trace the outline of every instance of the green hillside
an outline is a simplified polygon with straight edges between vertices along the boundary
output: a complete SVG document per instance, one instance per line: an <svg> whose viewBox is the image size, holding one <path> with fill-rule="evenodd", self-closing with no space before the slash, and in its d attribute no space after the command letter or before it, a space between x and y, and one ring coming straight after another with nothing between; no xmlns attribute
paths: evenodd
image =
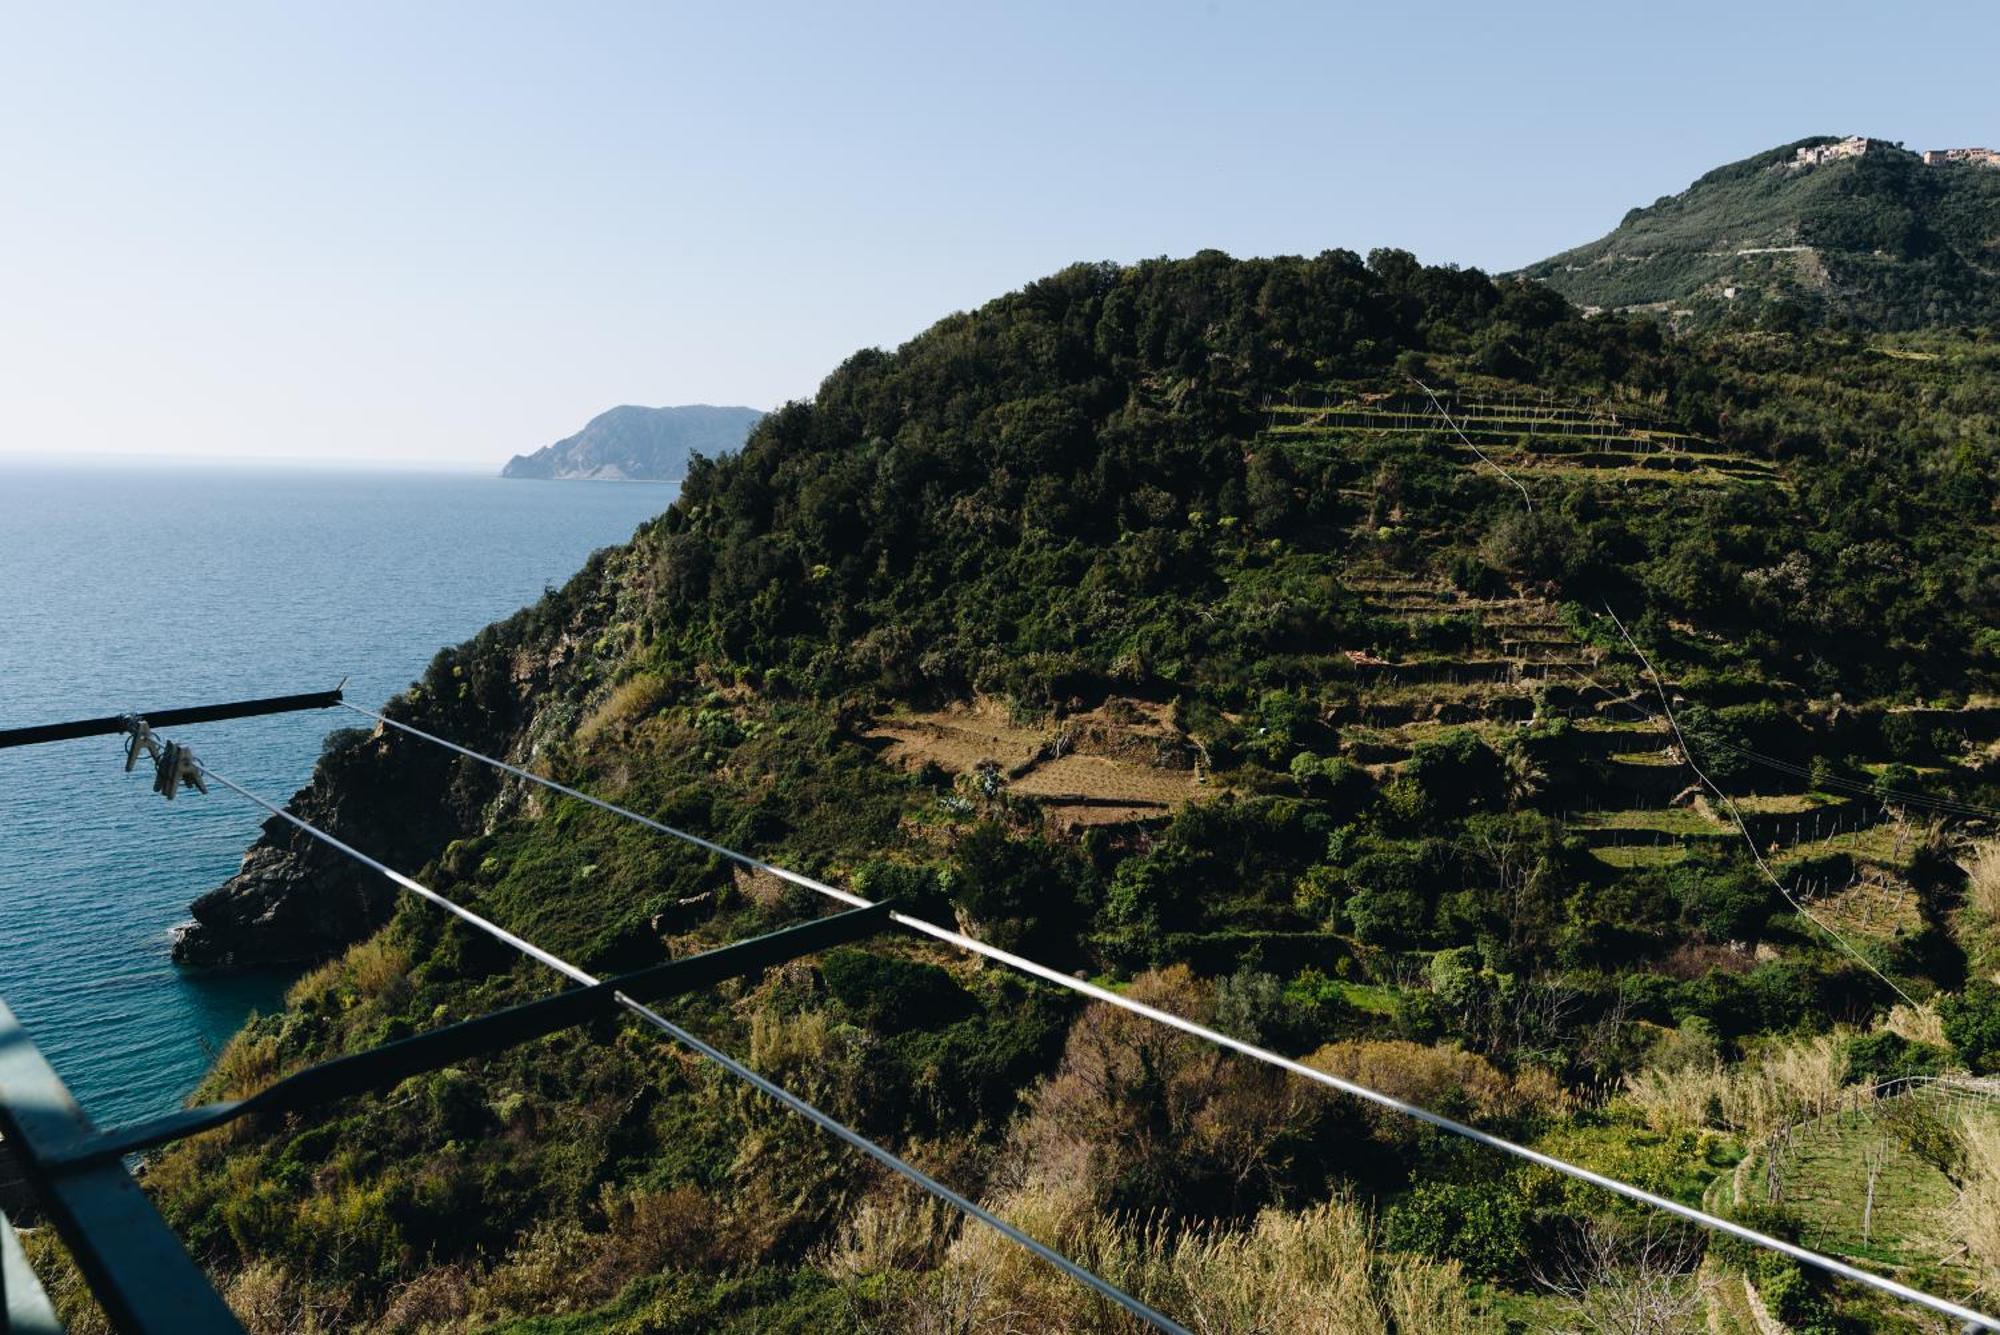
<svg viewBox="0 0 2000 1335"><path fill-rule="evenodd" d="M1722 1199L1781 1232L1807 1221L1727 1193L1732 1167L1807 1110L1892 1074L2000 1067L2000 860L1967 883L1966 812L2000 806L1999 344L1984 337L1748 332L1679 339L1648 318L1584 317L1542 285L1334 250L1318 257L1077 266L837 368L815 396L765 417L738 454L696 464L671 510L530 609L441 654L393 713L673 823L838 883L1681 1200ZM153 1158L146 1186L256 1331L1129 1331L1130 1324L1059 1276L913 1199L870 1162L646 1034L604 1025L412 1080L393 1091L210 1136ZM1591 1236L1642 1237L1639 1219L1597 1195L911 936L832 952L670 1007L682 1024L1201 1330L1502 1331L1579 1325L1544 1280ZM551 800L398 734L336 733L296 810L542 945L599 971L635 967L822 913L808 894L569 800ZM199 915L215 954L255 959L287 894L372 931L306 942L324 962L230 1044L203 1095L240 1094L291 1068L552 990L552 978L278 827ZM1741 1328L1746 1267L1769 1310L1798 1329L1897 1328L1844 1290L1692 1240L1660 1284L1690 1328ZM1798 902L1764 879L1721 798L1699 799L1608 605L1659 664L1693 744ZM1992 1275L1914 1257L1912 1275L1958 1294Z"/></svg>
<svg viewBox="0 0 2000 1335"><path fill-rule="evenodd" d="M1919 154L1875 141L1864 155L1807 166L1796 166L1797 151L1834 142L1829 136L1799 141L1711 171L1682 191L1630 212L1607 236L1531 266L1522 271L1584 306L1611 309L1651 306L1705 324L1784 326L1802 319L1851 323L1863 328L1894 329L1990 323L2000 314L2000 168L1962 164L1927 166Z"/></svg>

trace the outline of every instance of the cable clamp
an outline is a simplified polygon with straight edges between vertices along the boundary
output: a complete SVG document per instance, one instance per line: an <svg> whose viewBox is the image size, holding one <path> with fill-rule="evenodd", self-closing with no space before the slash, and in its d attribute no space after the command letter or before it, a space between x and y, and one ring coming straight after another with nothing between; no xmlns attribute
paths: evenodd
<svg viewBox="0 0 2000 1335"><path fill-rule="evenodd" d="M164 743L157 757L154 791L171 801L183 787L191 787L206 796L208 790L191 750L176 742L169 741Z"/></svg>
<svg viewBox="0 0 2000 1335"><path fill-rule="evenodd" d="M157 764L161 755L161 747L145 719L137 714L125 714L121 720L128 735L125 769L128 773L133 771L142 752L146 754Z"/></svg>

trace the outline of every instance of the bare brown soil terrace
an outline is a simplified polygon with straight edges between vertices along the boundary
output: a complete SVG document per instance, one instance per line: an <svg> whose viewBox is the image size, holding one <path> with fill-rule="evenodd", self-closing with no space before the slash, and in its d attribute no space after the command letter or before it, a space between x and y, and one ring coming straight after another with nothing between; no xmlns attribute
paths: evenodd
<svg viewBox="0 0 2000 1335"><path fill-rule="evenodd" d="M1166 820L1181 806L1208 794L1199 746L1174 726L1168 706L1115 698L1096 709L1044 724L1018 722L1003 703L984 699L929 712L901 712L876 721L863 735L880 745L882 760L911 770L932 764L955 776L997 784L1013 795L1036 799L1053 822L1066 829Z"/></svg>

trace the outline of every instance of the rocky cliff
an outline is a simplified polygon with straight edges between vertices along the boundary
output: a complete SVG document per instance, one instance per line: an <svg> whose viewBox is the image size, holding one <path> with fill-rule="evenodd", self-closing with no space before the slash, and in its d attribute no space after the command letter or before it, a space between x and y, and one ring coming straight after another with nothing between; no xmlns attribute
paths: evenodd
<svg viewBox="0 0 2000 1335"><path fill-rule="evenodd" d="M385 713L486 752L528 763L537 753L540 724L560 730L574 724L576 700L593 688L598 675L592 661L617 600L612 591L646 542L644 529L634 545L597 553L564 588L460 645L439 652L420 682L385 706ZM174 930L174 959L189 965L239 967L310 963L337 952L386 922L401 892L387 880L274 817L266 822L236 876L192 903L192 920ZM512 808L521 787L484 766L379 726L333 732L306 787L294 796L288 807L310 823L401 870L416 872L455 839L479 832Z"/></svg>
<svg viewBox="0 0 2000 1335"><path fill-rule="evenodd" d="M528 455L515 456L502 470L502 477L551 480L668 481L684 478L692 454L714 457L737 450L763 414L752 408L689 405L653 408L622 405L596 416L580 432Z"/></svg>

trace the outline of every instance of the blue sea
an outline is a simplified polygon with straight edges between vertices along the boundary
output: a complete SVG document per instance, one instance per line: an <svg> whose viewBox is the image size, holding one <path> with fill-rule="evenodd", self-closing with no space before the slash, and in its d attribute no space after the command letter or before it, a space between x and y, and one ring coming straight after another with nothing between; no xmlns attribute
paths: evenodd
<svg viewBox="0 0 2000 1335"><path fill-rule="evenodd" d="M673 500L673 487L643 484L541 483L472 476L151 465L55 467L0 462L0 727L322 689L349 677L348 699L373 708L412 682L439 648L464 639L570 577L593 550L622 541ZM169 961L169 932L193 898L234 874L263 814L227 789L165 801L151 792L148 772L124 773L120 739L105 737L0 752L0 993L101 1127L177 1107L248 1012L278 1005L289 977L184 972ZM278 801L307 780L326 733L363 721L333 710L173 729L207 765Z"/></svg>

